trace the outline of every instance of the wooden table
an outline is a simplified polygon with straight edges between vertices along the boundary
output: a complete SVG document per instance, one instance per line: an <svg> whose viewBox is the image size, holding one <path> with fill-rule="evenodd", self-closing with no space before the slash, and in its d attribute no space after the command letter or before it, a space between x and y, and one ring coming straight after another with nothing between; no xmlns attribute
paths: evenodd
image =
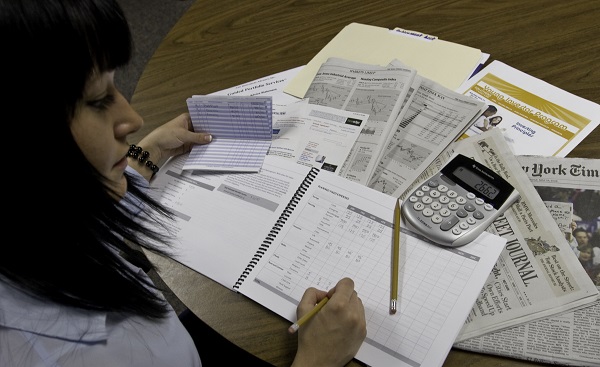
<svg viewBox="0 0 600 367"><path fill-rule="evenodd" d="M133 106L145 119L145 125L130 141L135 143L150 130L187 110L185 99L195 94L207 94L305 64L347 24L354 22L390 28L400 27L437 36L441 39L474 47L509 65L581 97L600 103L600 43L597 32L600 15L600 2L584 0L561 2L553 0L488 1L456 0L383 1L317 0L197 0L167 35L145 68L132 99ZM288 322L267 309L174 261L149 254L150 259L161 268L160 276L185 305L216 330L234 343L276 366L289 365L295 353L296 337L287 334ZM538 364L452 349L443 366L529 366ZM600 128L596 130L568 155L573 157L600 158ZM348 365L361 365L357 360Z"/></svg>

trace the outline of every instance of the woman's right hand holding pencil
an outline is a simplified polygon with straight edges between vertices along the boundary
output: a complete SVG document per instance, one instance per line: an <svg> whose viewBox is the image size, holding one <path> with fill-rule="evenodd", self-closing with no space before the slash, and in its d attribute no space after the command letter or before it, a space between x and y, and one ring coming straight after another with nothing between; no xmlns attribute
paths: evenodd
<svg viewBox="0 0 600 367"><path fill-rule="evenodd" d="M313 288L307 288L297 308L298 319L311 312L320 301L327 297L329 299L323 307L308 320L302 323L298 330L298 349L292 366L342 366L348 363L357 353L365 338L367 333L364 307L354 288L354 281L349 278L342 278L335 287L327 292Z"/></svg>

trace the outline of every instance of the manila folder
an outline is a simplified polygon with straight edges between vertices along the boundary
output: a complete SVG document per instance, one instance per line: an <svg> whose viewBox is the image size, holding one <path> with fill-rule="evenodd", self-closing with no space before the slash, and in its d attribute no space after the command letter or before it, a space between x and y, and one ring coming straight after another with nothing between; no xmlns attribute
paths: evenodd
<svg viewBox="0 0 600 367"><path fill-rule="evenodd" d="M479 64L482 55L481 50L462 45L437 39L425 39L403 34L386 28L355 23L351 23L342 29L284 88L284 92L299 98L303 98L319 69L326 60L331 57L337 57L357 62L383 66L387 66L392 60L396 59L415 69L419 75L432 80L452 90L456 90L464 81L468 79Z"/></svg>

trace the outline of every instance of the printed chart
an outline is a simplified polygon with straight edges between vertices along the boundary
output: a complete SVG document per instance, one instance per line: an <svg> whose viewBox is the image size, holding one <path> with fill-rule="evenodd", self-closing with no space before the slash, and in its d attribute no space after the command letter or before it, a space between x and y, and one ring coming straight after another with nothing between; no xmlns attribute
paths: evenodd
<svg viewBox="0 0 600 367"><path fill-rule="evenodd" d="M476 267L480 258L456 249L436 246L403 232L401 237L400 288L398 311L396 315L389 315L391 245L392 223L353 206L339 205L339 200L315 192L302 207L298 216L292 217L293 223L286 223L288 231L284 233L279 244L270 254L264 265L255 275L254 281L277 295L297 304L305 289L310 286L322 289L330 289L345 275L355 280L355 287L365 307L368 331L366 342L410 366L420 366L447 320Z"/></svg>

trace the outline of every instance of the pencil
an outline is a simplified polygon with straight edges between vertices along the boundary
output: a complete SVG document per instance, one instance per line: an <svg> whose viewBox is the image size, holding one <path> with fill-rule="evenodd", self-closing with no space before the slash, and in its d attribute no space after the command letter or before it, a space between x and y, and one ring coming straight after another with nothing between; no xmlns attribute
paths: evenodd
<svg viewBox="0 0 600 367"><path fill-rule="evenodd" d="M288 331L293 334L294 333L299 329L299 327L311 318L328 302L329 298L325 297L310 311L304 315L297 321L288 328Z"/></svg>
<svg viewBox="0 0 600 367"><path fill-rule="evenodd" d="M399 241L400 233L400 220L401 222L399 201L397 198L394 213L393 243L392 261L391 282L390 310L390 314L396 314L398 291L398 279L399 255L400 239Z"/></svg>

